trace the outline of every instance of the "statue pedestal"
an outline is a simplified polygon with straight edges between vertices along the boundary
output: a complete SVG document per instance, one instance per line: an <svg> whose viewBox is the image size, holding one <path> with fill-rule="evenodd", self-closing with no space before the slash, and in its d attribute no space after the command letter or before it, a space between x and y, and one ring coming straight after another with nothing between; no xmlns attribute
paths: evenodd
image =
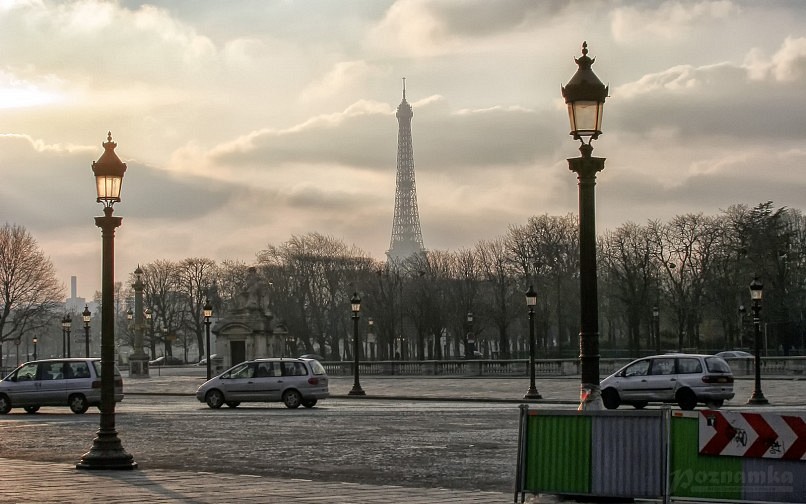
<svg viewBox="0 0 806 504"><path fill-rule="evenodd" d="M141 352L136 353L129 356L129 378L146 378L150 377L149 372L149 359L148 355L141 351Z"/></svg>

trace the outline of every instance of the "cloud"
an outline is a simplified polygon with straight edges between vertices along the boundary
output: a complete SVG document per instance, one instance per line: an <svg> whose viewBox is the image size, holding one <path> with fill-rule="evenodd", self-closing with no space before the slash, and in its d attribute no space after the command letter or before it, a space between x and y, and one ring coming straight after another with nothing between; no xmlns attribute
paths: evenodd
<svg viewBox="0 0 806 504"><path fill-rule="evenodd" d="M641 2L637 4L621 6L614 9L611 15L611 28L614 39L620 43L627 44L653 39L678 40L687 37L696 27L727 18L738 13L739 7L729 0L718 0L716 1L684 2L680 1L650 2Z"/></svg>

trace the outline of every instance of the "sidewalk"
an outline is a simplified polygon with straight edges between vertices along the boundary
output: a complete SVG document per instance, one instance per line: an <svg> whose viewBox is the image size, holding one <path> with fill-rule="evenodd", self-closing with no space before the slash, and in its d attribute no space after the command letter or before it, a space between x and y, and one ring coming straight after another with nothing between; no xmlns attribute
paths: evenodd
<svg viewBox="0 0 806 504"><path fill-rule="evenodd" d="M360 504L383 503L435 504L444 503L495 504L512 503L513 493L481 492L365 485L348 483L317 482L299 479L281 479L255 476L151 469L126 471L93 471L77 470L73 464L22 461L0 458L0 473L4 482L0 497L2 503L80 504L94 502L108 504L149 503L225 503L254 504L309 503Z"/></svg>

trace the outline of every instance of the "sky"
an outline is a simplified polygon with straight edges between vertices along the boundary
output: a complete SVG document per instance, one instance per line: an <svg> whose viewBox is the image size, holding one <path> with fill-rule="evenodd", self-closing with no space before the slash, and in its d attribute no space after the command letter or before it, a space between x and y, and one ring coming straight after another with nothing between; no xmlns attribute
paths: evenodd
<svg viewBox="0 0 806 504"><path fill-rule="evenodd" d="M116 154L128 165L115 215L124 218L115 240L115 278L124 281L139 263L193 257L254 262L258 251L312 231L330 235L383 260L390 243L394 207L397 134L395 111L402 98L402 77L414 112L412 131L419 212L425 247L430 250L466 250L538 215L577 213L577 182L565 159L578 156L578 143L571 138L561 88L574 74L583 41L587 41L595 73L609 88L601 136L594 143L594 155L608 159L596 185L597 232L687 213L714 215L734 204L753 205L770 200L778 207L806 208L806 144L806 1L719 1L345 0L210 0L102 1L0 0L0 221L26 227L52 262L69 296L70 276L78 276L78 296L90 299L100 287L101 235L93 220L103 212L96 200L91 164L101 156L108 130L117 144Z"/></svg>

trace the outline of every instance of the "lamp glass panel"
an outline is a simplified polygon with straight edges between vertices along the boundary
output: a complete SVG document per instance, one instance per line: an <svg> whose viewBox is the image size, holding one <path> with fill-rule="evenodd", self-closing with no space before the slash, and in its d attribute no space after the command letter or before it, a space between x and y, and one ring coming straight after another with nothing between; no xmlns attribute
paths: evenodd
<svg viewBox="0 0 806 504"><path fill-rule="evenodd" d="M571 131L582 137L592 136L596 133L601 131L603 103L595 101L577 101L568 104L568 109Z"/></svg>
<svg viewBox="0 0 806 504"><path fill-rule="evenodd" d="M761 300L762 298L762 290L760 289L750 289L750 293L752 301L753 300Z"/></svg>
<svg viewBox="0 0 806 504"><path fill-rule="evenodd" d="M98 199L104 201L120 201L120 196L122 181L122 177L106 175L96 176L97 194Z"/></svg>
<svg viewBox="0 0 806 504"><path fill-rule="evenodd" d="M208 317L206 318L212 317L213 311L212 309L203 309L204 317Z"/></svg>
<svg viewBox="0 0 806 504"><path fill-rule="evenodd" d="M531 296L527 295L526 298L526 302L527 306L536 306L537 296Z"/></svg>

